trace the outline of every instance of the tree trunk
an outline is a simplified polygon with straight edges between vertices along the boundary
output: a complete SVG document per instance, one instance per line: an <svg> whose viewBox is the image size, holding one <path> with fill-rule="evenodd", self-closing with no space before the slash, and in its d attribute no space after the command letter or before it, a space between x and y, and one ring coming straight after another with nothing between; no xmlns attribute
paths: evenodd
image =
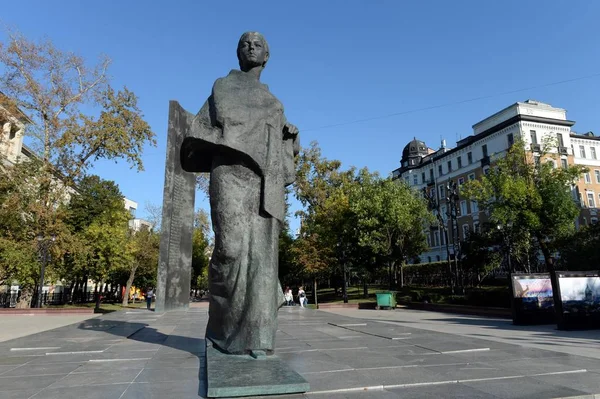
<svg viewBox="0 0 600 399"><path fill-rule="evenodd" d="M403 261L400 265L400 287L403 288L404 288L404 284L403 267L403 263L404 265Z"/></svg>
<svg viewBox="0 0 600 399"><path fill-rule="evenodd" d="M318 306L317 289L317 279L316 276L313 280L313 284L314 298L314 302L316 307Z"/></svg>
<svg viewBox="0 0 600 399"><path fill-rule="evenodd" d="M123 295L122 306L127 306L128 304L128 294L130 290L133 283L135 277L135 273L137 269L137 266L133 266L130 271L130 274L126 284L125 291Z"/></svg>
<svg viewBox="0 0 600 399"><path fill-rule="evenodd" d="M554 266L552 260L552 255L547 245L544 241L542 237L537 237L538 243L544 257L544 259L547 271L548 272L550 273L554 271Z"/></svg>

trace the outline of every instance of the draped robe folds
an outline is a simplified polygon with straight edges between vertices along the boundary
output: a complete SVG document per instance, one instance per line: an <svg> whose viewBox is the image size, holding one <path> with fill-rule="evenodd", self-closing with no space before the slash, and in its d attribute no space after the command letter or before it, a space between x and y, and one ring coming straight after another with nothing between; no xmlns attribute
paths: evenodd
<svg viewBox="0 0 600 399"><path fill-rule="evenodd" d="M242 354L257 350L273 351L277 321L277 311L283 302L283 296L278 277L278 237L285 215L285 186L293 183L295 177L294 158L299 149L298 137L285 137L283 132L286 122L282 105L256 77L241 71L232 70L229 75L216 81L211 95L190 125L181 149L182 168L189 172L210 172L209 193L215 245L209 268L209 285L210 295L209 318L206 335L216 346L227 353Z"/></svg>

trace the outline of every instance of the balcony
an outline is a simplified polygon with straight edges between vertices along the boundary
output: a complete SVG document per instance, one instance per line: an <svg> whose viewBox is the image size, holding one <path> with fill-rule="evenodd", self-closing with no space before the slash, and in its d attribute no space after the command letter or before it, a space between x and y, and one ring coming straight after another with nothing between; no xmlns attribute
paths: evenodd
<svg viewBox="0 0 600 399"><path fill-rule="evenodd" d="M481 160L481 167L487 166L490 165L490 157L488 156L484 156Z"/></svg>
<svg viewBox="0 0 600 399"><path fill-rule="evenodd" d="M539 144L531 144L531 151L534 152L540 152L541 150L541 145Z"/></svg>
<svg viewBox="0 0 600 399"><path fill-rule="evenodd" d="M568 154L568 150L567 147L563 147L562 146L558 147L558 150L559 154L563 155L567 155Z"/></svg>

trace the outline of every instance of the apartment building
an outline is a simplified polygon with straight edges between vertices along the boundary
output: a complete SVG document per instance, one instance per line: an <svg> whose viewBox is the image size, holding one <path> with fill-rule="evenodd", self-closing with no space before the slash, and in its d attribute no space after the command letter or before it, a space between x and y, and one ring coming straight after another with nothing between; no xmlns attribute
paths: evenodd
<svg viewBox="0 0 600 399"><path fill-rule="evenodd" d="M478 231L486 220L486 214L480 210L476 202L458 197L455 226L448 216L449 210L447 187L450 182L460 186L470 180L477 179L488 172L491 164L497 159L504 156L515 140L522 139L530 152L533 160L538 161L542 144L549 138L553 138L558 145L550 151L555 153L554 161L558 167L574 164L585 165L590 169L572 189L574 199L581 205L581 214L575 222L576 226L597 222L600 196L600 138L591 133L579 134L572 130L575 122L567 119L566 110L538 101L528 100L513 104L486 118L472 126L473 134L457 142L455 148L448 148L443 139L439 150L434 150L416 138L408 143L402 153L401 166L392 172L393 179L401 179L416 190L425 190L436 202L445 228L440 228L436 222L428 231L429 250L420 255L420 262L428 262L445 260L454 253L452 244L465 238L470 231Z"/></svg>

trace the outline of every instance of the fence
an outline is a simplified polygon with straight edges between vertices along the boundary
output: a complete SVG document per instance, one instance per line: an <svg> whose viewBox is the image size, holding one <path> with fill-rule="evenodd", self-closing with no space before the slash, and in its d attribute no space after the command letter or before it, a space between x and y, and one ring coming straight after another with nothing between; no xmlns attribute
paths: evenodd
<svg viewBox="0 0 600 399"><path fill-rule="evenodd" d="M52 293L42 293L42 306L55 305L76 304L91 303L96 301L96 295L100 295L100 300L103 302L121 302L122 298L120 294L114 293L101 293L97 294L93 292L76 292L72 294L70 292ZM21 294L20 290L18 293L4 293L0 294L0 308L14 308L19 301ZM31 307L37 306L38 298L38 294L34 293L31 300Z"/></svg>

